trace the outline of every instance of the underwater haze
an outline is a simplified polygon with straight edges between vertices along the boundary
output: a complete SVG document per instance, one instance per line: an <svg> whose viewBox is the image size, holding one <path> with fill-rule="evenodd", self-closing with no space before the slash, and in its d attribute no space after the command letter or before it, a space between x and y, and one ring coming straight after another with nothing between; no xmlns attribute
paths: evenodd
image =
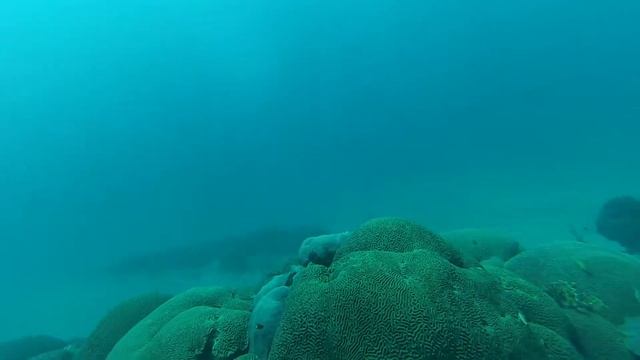
<svg viewBox="0 0 640 360"><path fill-rule="evenodd" d="M118 0L0 1L0 342L30 335L46 334L65 339L85 338L108 310L125 299L144 292L176 293L197 285L245 285L259 280L297 254L299 243L309 236L351 230L373 217L392 216L408 218L438 232L466 228L496 228L516 236L525 248L574 239L571 228L585 228L595 243L617 250L620 246L595 234L594 221L602 203L616 196L640 196L640 1L624 0L610 2L565 0L344 1Z"/></svg>

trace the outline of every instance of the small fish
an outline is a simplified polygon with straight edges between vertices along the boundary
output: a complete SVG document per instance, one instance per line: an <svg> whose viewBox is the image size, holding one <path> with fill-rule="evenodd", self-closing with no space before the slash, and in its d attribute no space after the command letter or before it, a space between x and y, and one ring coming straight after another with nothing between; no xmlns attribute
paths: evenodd
<svg viewBox="0 0 640 360"><path fill-rule="evenodd" d="M259 323L257 324L256 325L256 329L258 330L262 330L264 327L264 325Z"/></svg>
<svg viewBox="0 0 640 360"><path fill-rule="evenodd" d="M518 318L524 325L528 325L528 322L525 317L523 313L522 312L518 312Z"/></svg>
<svg viewBox="0 0 640 360"><path fill-rule="evenodd" d="M640 290L636 288L634 290L635 299L640 303Z"/></svg>

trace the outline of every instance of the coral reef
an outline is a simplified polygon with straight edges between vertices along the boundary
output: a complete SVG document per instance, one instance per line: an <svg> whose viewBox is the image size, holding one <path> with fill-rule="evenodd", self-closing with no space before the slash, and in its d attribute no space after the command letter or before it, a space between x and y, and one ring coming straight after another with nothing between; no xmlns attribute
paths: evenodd
<svg viewBox="0 0 640 360"><path fill-rule="evenodd" d="M270 359L323 359L364 357L368 358L437 359L505 359L517 352L530 331L528 327L536 316L524 321L523 311L535 314L502 292L519 290L503 290L496 277L480 269L461 269L430 251L417 250L403 253L372 251L353 253L337 262L330 268L312 265L303 271L293 287L278 331L271 350ZM538 310L542 315L560 308L552 300L548 301L550 308ZM536 302L532 296L529 301Z"/></svg>
<svg viewBox="0 0 640 360"><path fill-rule="evenodd" d="M117 342L134 326L159 306L171 298L170 296L154 293L137 296L125 301L114 308L103 318L86 340L82 346L76 360L104 360Z"/></svg>
<svg viewBox="0 0 640 360"><path fill-rule="evenodd" d="M0 345L0 360L233 360L346 359L497 360L631 360L637 358L637 338L628 334L638 329L640 305L640 259L582 242L549 244L521 252L519 244L512 239L481 230L465 230L447 233L442 237L413 222L397 218L378 218L365 223L352 232L307 238L302 244L298 256L304 266L288 264L260 287L246 285L243 292L217 287L194 288L173 297L151 294L135 297L115 307L103 318L84 343L70 345L51 338L28 338ZM49 341L49 345L27 354L18 350Z"/></svg>
<svg viewBox="0 0 640 360"><path fill-rule="evenodd" d="M640 286L640 262L638 258L590 244L577 242L549 244L525 251L511 259L505 264L506 268L543 289L553 289L563 282L571 285L583 304L575 305L585 308L598 308L602 315L616 324L621 324L626 316L640 315L640 303L635 295ZM584 302L594 302L591 306ZM560 300L567 303L570 299ZM557 292L563 289L551 290Z"/></svg>
<svg viewBox="0 0 640 360"><path fill-rule="evenodd" d="M552 282L547 286L546 291L550 296L554 298L559 305L564 308L569 308L584 313L589 312L601 314L605 314L607 307L600 299L595 296L581 293L576 287L576 283L570 283L563 280Z"/></svg>
<svg viewBox="0 0 640 360"><path fill-rule="evenodd" d="M408 252L420 249L428 250L436 253L449 261L453 264L460 266L464 265L462 255L448 244L438 235L418 224L401 218L376 218L365 223L352 233L337 250L334 260L338 260L348 254L359 251L373 251L371 250L398 252Z"/></svg>
<svg viewBox="0 0 640 360"><path fill-rule="evenodd" d="M499 292L501 308L508 312L521 314L521 318L528 323L535 323L546 327L567 338L571 337L572 329L571 323L564 312L556 303L552 297L547 294L541 289L516 275L516 274L501 267L494 267L488 266L484 269L494 276L499 283Z"/></svg>
<svg viewBox="0 0 640 360"><path fill-rule="evenodd" d="M511 359L542 359L565 360L576 360L584 358L568 340L560 336L556 333L543 326L533 323L528 325L529 332L522 338L523 346L518 347L515 352L511 355Z"/></svg>
<svg viewBox="0 0 640 360"><path fill-rule="evenodd" d="M590 313L582 313L572 310L567 310L566 312L575 330L573 341L576 347L584 356L585 360L630 360L633 358L631 353L625 344L623 334L611 323L599 315Z"/></svg>
<svg viewBox="0 0 640 360"><path fill-rule="evenodd" d="M570 333L570 324L557 304L541 290L510 273L494 274L482 268L462 269L460 255L445 244L442 239L418 225L399 219L378 219L367 223L353 233L338 253L331 267L311 264L296 278L286 302L285 310L268 359L327 359L350 358L395 359L510 359L522 354L521 359L582 359L565 335ZM549 342L549 348L539 344Z"/></svg>
<svg viewBox="0 0 640 360"><path fill-rule="evenodd" d="M174 297L160 306L130 330L115 346L107 358L109 360L195 360L205 359L214 360L230 360L246 352L248 346L247 331L250 303L247 299L241 299L234 293L226 289L213 287L215 288L195 288Z"/></svg>

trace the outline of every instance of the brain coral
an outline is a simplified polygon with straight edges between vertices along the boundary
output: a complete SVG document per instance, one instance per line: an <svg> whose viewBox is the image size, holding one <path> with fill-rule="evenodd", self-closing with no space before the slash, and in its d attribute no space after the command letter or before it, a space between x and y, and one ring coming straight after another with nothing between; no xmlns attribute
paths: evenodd
<svg viewBox="0 0 640 360"><path fill-rule="evenodd" d="M469 257L478 262L496 258L502 261L506 261L521 252L521 248L519 242L512 237L494 230L482 229L461 229L442 233L441 235L447 242L463 254L464 256Z"/></svg>
<svg viewBox="0 0 640 360"><path fill-rule="evenodd" d="M632 353L627 348L625 344L625 338L618 328L602 317L596 314L588 314L582 313L572 310L567 310L566 312L575 329L574 342L579 350L583 353L585 360L629 360L633 359Z"/></svg>
<svg viewBox="0 0 640 360"><path fill-rule="evenodd" d="M514 257L506 263L505 267L538 286L545 289L555 289L561 283L569 284L580 298L594 305L583 304L577 307L598 309L602 315L617 324L623 323L625 316L632 316L640 314L640 299L638 295L640 287L640 260L632 256L593 245L577 242L551 244L528 250Z"/></svg>
<svg viewBox="0 0 640 360"><path fill-rule="evenodd" d="M337 260L348 254L359 251L369 251L374 250L396 252L408 252L420 249L429 250L434 252L448 260L452 263L459 266L463 266L462 255L448 244L438 235L432 232L420 225L404 219L398 218L379 218L368 221L362 225L349 236L338 249L333 260Z"/></svg>
<svg viewBox="0 0 640 360"><path fill-rule="evenodd" d="M525 308L519 309L516 301L509 300L503 293L514 289L503 288L499 278L480 268L468 269L457 267L434 251L420 249L412 251L400 244L405 235L412 244L418 243L416 233L424 233L407 224L404 231L398 231L396 220L390 225L398 236L395 246L386 246L403 252L377 251L357 251L344 255L330 267L310 265L295 280L286 304L282 320L271 348L269 359L439 359L460 360L483 359L516 359L516 354L538 354L543 351L543 356L520 357L520 359L580 359L566 341L551 329L534 332L529 328L534 318L527 320L523 312L535 313ZM522 346L552 338L558 343L548 351L535 348L539 353L529 352ZM374 239L361 241L370 244L382 244L380 232L369 232ZM553 312L560 308L550 299L548 311ZM443 254L451 256L444 246Z"/></svg>
<svg viewBox="0 0 640 360"><path fill-rule="evenodd" d="M500 283L501 292L499 293L501 306L504 310L522 314L523 319L528 322L536 323L552 330L563 337L570 338L573 333L573 327L565 313L555 302L553 298L547 294L541 289L521 278L515 274L501 267L490 267L488 266L484 268L496 277Z"/></svg>
<svg viewBox="0 0 640 360"><path fill-rule="evenodd" d="M576 360L582 360L584 358L567 339L560 336L556 333L543 326L536 324L530 324L528 327L530 332L525 336L523 341L525 345L518 348L511 356L512 359L531 359Z"/></svg>
<svg viewBox="0 0 640 360"><path fill-rule="evenodd" d="M100 322L81 347L77 360L104 360L117 342L134 326L141 320L148 315L160 305L168 300L171 296L152 293L134 297L118 305L109 312Z"/></svg>
<svg viewBox="0 0 640 360"><path fill-rule="evenodd" d="M246 333L249 319L249 303L237 297L234 293L222 288L194 288L171 299L160 306L130 330L114 347L107 359L114 360L201 360L233 359L246 351L248 344Z"/></svg>

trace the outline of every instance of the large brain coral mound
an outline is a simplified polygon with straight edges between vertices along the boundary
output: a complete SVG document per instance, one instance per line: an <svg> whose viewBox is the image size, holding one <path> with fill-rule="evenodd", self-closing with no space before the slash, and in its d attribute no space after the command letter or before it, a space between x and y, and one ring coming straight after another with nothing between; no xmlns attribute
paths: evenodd
<svg viewBox="0 0 640 360"><path fill-rule="evenodd" d="M535 323L536 317L532 314L528 320L524 313L534 314L535 303L523 308L505 292L522 291L518 288L505 288L498 277L480 268L467 269L456 266L437 252L421 249L410 251L400 243L405 235L400 234L395 248L403 252L379 251L354 251L344 255L329 267L310 265L295 280L285 306L285 310L269 355L270 360L289 359L437 359L460 360L483 359L582 359L566 339L550 327L564 328L562 324L550 326ZM548 312L561 311L552 299L539 307L549 306ZM538 345L548 339L556 339L556 345L549 349ZM371 244L379 244L380 234L372 231L373 239L362 241ZM415 241L412 232L405 232L410 241ZM545 316L539 315L540 321L545 322ZM528 301L536 302L532 296Z"/></svg>
<svg viewBox="0 0 640 360"><path fill-rule="evenodd" d="M552 297L547 294L541 289L502 267L486 266L485 270L494 275L499 282L501 291L499 293L501 306L504 310L520 314L522 319L525 321L542 325L562 336L569 339L573 336L574 330L572 325L564 311L557 305Z"/></svg>
<svg viewBox="0 0 640 360"><path fill-rule="evenodd" d="M247 331L250 303L240 298L233 292L226 289L215 288L195 288L174 297L160 306L130 330L115 346L107 358L109 360L204 360L233 359L245 352L248 346Z"/></svg>
<svg viewBox="0 0 640 360"><path fill-rule="evenodd" d="M114 308L103 318L86 340L77 356L77 360L104 360L117 342L134 326L159 306L170 298L171 296L154 293L137 296L125 301Z"/></svg>
<svg viewBox="0 0 640 360"><path fill-rule="evenodd" d="M356 230L352 232L338 249L333 260L337 260L348 254L360 251L370 251L374 250L396 252L408 252L421 249L433 251L457 266L463 266L462 255L448 244L441 237L422 226L413 222L399 218L378 218L369 221L362 225Z"/></svg>
<svg viewBox="0 0 640 360"><path fill-rule="evenodd" d="M572 287L578 301L583 303L572 304L572 299L562 299L558 302L567 308L582 309L591 309L590 311L599 313L617 324L623 323L625 316L634 316L640 314L640 300L637 295L640 288L640 260L636 257L590 244L576 242L574 243L555 243L528 250L514 257L505 264L506 268L516 273L541 288L549 290L551 294L558 295L559 286L563 284ZM564 294L571 295L572 288L564 288Z"/></svg>
<svg viewBox="0 0 640 360"><path fill-rule="evenodd" d="M445 240L465 256L471 258L477 262L481 262L487 260L497 259L503 262L508 260L522 251L519 242L509 235L494 230L484 229L461 229L447 232L440 234Z"/></svg>

